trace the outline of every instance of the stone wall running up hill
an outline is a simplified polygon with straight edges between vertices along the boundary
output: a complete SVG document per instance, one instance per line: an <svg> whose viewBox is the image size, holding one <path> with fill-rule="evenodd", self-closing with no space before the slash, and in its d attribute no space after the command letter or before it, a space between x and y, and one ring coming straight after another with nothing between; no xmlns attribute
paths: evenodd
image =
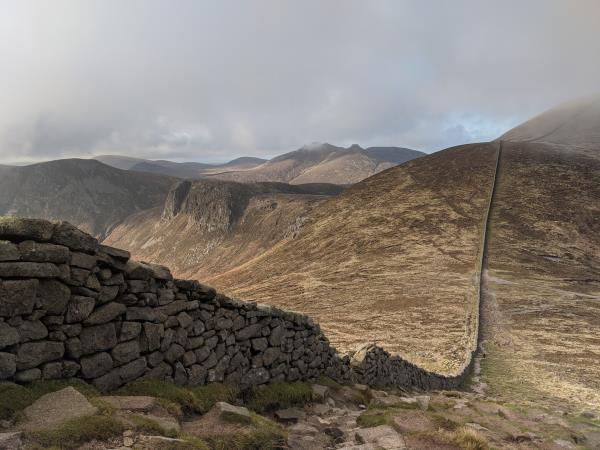
<svg viewBox="0 0 600 450"><path fill-rule="evenodd" d="M326 375L340 381L430 389L456 387L467 372L458 377L445 377L425 371L373 345L365 345L352 356L341 356L331 347L318 326L307 316L266 306L231 299L196 281L174 279L166 267L129 260L129 252L99 244L97 240L66 222L56 223L35 219L6 218L0 218L0 379L22 383L39 379L80 378L92 383L102 390L110 390L139 377L156 377L193 385L215 382L226 382L244 386L273 382L301 380Z"/></svg>

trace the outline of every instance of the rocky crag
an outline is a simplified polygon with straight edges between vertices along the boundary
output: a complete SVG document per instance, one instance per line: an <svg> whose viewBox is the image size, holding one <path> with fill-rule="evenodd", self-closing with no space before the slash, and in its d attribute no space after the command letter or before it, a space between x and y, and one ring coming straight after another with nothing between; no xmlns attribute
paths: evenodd
<svg viewBox="0 0 600 450"><path fill-rule="evenodd" d="M275 382L303 380L325 375L339 381L424 389L450 388L459 385L469 372L468 368L456 376L448 377L426 371L372 344L367 344L351 355L339 355L310 317L264 305L229 298L196 281L174 279L166 267L131 260L129 252L99 244L96 239L66 222L55 223L38 219L7 218L0 218L0 379L22 383L42 379L79 378L92 383L101 390L107 391L140 377L153 377L170 380L180 385L196 385L214 382L224 382L246 386Z"/></svg>

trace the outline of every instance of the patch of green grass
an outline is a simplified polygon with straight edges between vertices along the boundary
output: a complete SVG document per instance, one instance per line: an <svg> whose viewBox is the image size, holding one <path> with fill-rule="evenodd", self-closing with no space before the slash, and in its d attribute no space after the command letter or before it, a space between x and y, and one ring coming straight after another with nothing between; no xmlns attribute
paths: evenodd
<svg viewBox="0 0 600 450"><path fill-rule="evenodd" d="M210 384L203 386L194 387L191 390L196 398L199 412L203 414L209 411L216 403L221 401L231 403L235 400L237 394L235 389L231 386L224 384L214 383L216 384Z"/></svg>
<svg viewBox="0 0 600 450"><path fill-rule="evenodd" d="M67 422L54 430L31 433L30 436L33 441L45 448L54 446L66 450L73 450L78 448L85 443L93 440L104 441L121 435L124 430L123 425L114 418L105 416L92 416L77 419Z"/></svg>
<svg viewBox="0 0 600 450"><path fill-rule="evenodd" d="M365 405L365 406L369 405L369 404L371 400L371 396L369 392L367 391L355 391L352 395L351 400L353 404L358 405Z"/></svg>
<svg viewBox="0 0 600 450"><path fill-rule="evenodd" d="M461 448L461 450L488 450L489 446L488 441L481 435L475 431L468 428L462 428L457 429L453 432L450 437L450 441Z"/></svg>
<svg viewBox="0 0 600 450"><path fill-rule="evenodd" d="M160 405L172 416L180 420L184 417L181 405L179 404L163 398L158 398L157 400Z"/></svg>
<svg viewBox="0 0 600 450"><path fill-rule="evenodd" d="M207 444L203 441L193 436L181 435L180 434L179 439L184 439L184 442L167 442L155 445L154 449L157 450L210 450Z"/></svg>
<svg viewBox="0 0 600 450"><path fill-rule="evenodd" d="M442 415L442 414L435 413L429 415L436 428L441 429L447 431L453 431L459 428L459 427L463 425L459 423Z"/></svg>
<svg viewBox="0 0 600 450"><path fill-rule="evenodd" d="M195 396L191 391L168 382L156 379L149 379L141 379L133 381L122 387L117 390L113 395L143 395L156 397L179 405L185 413L202 412L202 407Z"/></svg>
<svg viewBox="0 0 600 450"><path fill-rule="evenodd" d="M13 418L21 411L35 401L35 399L30 391L25 387L11 383L0 383L0 420L8 420Z"/></svg>
<svg viewBox="0 0 600 450"><path fill-rule="evenodd" d="M269 450L282 449L286 447L287 435L281 426L267 419L256 414L251 414L251 425L235 433L212 437L208 439L209 444L211 449L216 450Z"/></svg>
<svg viewBox="0 0 600 450"><path fill-rule="evenodd" d="M388 424L390 420L390 412L385 410L377 409L368 409L359 415L356 422L358 426L365 428Z"/></svg>
<svg viewBox="0 0 600 450"><path fill-rule="evenodd" d="M155 435L159 435L167 437L174 438L178 437L178 431L172 428L168 429L165 428L155 421L145 416L141 415L132 415L127 418L132 422L132 423L136 431L144 432L145 433Z"/></svg>
<svg viewBox="0 0 600 450"><path fill-rule="evenodd" d="M317 384L329 387L331 389L336 391L342 388L342 385L336 381L329 377L325 376L321 376L315 380L314 384Z"/></svg>
<svg viewBox="0 0 600 450"><path fill-rule="evenodd" d="M278 383L251 388L246 394L246 403L249 408L259 413L306 404L310 402L312 398L312 389L310 384L305 382L295 382L293 383Z"/></svg>

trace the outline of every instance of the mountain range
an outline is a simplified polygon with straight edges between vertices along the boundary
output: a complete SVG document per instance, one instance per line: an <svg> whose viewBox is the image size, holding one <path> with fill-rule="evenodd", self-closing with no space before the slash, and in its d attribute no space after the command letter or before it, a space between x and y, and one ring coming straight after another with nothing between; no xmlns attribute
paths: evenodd
<svg viewBox="0 0 600 450"><path fill-rule="evenodd" d="M64 160L16 168L0 167L0 214L28 215L70 220L116 246L129 249L134 257L170 266L177 276L198 277L232 296L296 310L313 316L336 347L350 352L357 344L371 340L421 366L443 374L455 374L467 363L474 344L482 338L481 376L493 396L580 405L600 405L600 354L598 344L600 304L600 98L591 98L560 105L510 130L495 141L454 147L425 156L411 150L392 148L337 147L327 144L310 145L267 161L239 160L221 166L101 156L106 164L121 165L119 169L93 160Z"/></svg>
<svg viewBox="0 0 600 450"><path fill-rule="evenodd" d="M424 153L414 150L396 147L372 147L364 149L356 144L346 148L317 143L305 146L297 150L280 155L270 160L250 157L241 157L223 164L214 165L192 162L179 163L170 161L159 160L155 161L112 155L97 156L96 159L108 165L127 170L156 173L181 178L190 178L194 179L207 177L240 182L254 182L271 181L295 184L317 183L352 184L390 167L424 155Z"/></svg>

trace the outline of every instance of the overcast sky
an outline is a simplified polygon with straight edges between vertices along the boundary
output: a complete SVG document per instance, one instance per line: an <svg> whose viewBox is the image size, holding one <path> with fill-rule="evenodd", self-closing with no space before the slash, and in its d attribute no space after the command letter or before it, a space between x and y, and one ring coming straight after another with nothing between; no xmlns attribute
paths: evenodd
<svg viewBox="0 0 600 450"><path fill-rule="evenodd" d="M31 161L108 153L181 160L220 161L243 155L270 156L292 150L312 141L324 141L340 145L396 145L431 151L462 143L492 139L519 122L559 102L600 91L600 0L436 1L366 0L264 1L242 0L210 1L54 0L50 1L0 0L0 162Z"/></svg>

